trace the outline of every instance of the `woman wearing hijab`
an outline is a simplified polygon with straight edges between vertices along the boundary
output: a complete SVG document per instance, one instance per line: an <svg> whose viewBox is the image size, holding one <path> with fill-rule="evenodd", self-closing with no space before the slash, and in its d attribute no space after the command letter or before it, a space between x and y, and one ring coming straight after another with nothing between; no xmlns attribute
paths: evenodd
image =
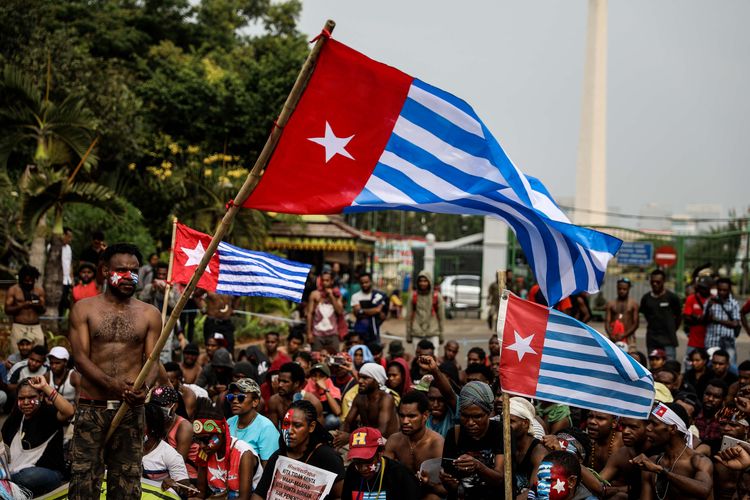
<svg viewBox="0 0 750 500"><path fill-rule="evenodd" d="M460 425L448 431L444 445L443 460L452 462L450 466L441 470L440 479L447 491L449 499L456 499L460 484L463 487L465 498L490 498L496 496L503 486L504 470L503 430L501 421L490 420L494 399L492 389L485 382L473 381L466 384L462 389L459 396Z"/></svg>
<svg viewBox="0 0 750 500"><path fill-rule="evenodd" d="M408 364L403 358L396 358L389 362L386 369L387 379L386 386L397 393L401 396L410 390L412 385Z"/></svg>
<svg viewBox="0 0 750 500"><path fill-rule="evenodd" d="M349 349L348 353L353 362L355 369L359 370L361 366L367 363L374 362L374 357L368 347L364 345L354 345Z"/></svg>

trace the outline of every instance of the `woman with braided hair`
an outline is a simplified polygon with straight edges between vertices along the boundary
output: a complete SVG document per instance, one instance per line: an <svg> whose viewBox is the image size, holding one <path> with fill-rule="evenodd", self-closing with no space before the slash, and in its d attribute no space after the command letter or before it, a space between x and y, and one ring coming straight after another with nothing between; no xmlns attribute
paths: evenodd
<svg viewBox="0 0 750 500"><path fill-rule="evenodd" d="M200 448L196 462L198 473L198 487L203 498L226 494L227 499L249 500L262 475L263 468L255 450L247 443L232 437L222 411L207 400L199 399L193 423L194 440L199 444Z"/></svg>
<svg viewBox="0 0 750 500"><path fill-rule="evenodd" d="M341 458L335 450L330 446L331 436L317 421L317 410L307 399L293 402L283 419L281 428L282 432L279 441L280 448L270 458L266 466L263 476L254 493L253 500L262 500L267 497L273 478L274 470L279 456L287 457L336 474L336 479L331 491L326 500L341 498L345 470Z"/></svg>

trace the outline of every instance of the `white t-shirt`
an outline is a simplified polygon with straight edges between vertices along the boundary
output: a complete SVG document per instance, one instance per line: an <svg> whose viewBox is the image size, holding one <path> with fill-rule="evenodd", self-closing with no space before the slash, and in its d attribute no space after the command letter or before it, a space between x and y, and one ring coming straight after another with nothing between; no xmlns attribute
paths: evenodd
<svg viewBox="0 0 750 500"><path fill-rule="evenodd" d="M72 255L72 251L70 245L64 245L61 250L62 272L62 285L72 285L71 272Z"/></svg>
<svg viewBox="0 0 750 500"><path fill-rule="evenodd" d="M166 442L162 440L154 449L142 458L143 472L144 477L156 481L162 481L168 477L177 482L189 479L183 457L173 448ZM169 491L174 492L171 488Z"/></svg>
<svg viewBox="0 0 750 500"><path fill-rule="evenodd" d="M188 388L195 394L196 398L205 398L210 399L208 392L203 388L195 384L183 384L184 386Z"/></svg>

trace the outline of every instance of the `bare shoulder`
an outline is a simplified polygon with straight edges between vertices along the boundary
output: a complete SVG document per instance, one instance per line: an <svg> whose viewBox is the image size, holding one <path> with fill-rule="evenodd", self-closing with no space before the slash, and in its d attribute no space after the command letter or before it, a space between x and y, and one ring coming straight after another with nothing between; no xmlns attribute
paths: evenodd
<svg viewBox="0 0 750 500"><path fill-rule="evenodd" d="M704 455L699 453L693 452L690 460L692 467L696 469L713 470L713 464L712 460L708 457Z"/></svg>
<svg viewBox="0 0 750 500"><path fill-rule="evenodd" d="M100 310L106 306L103 294L99 294L94 296L81 299L74 304L71 310L80 314L83 313L84 315L91 311L96 310Z"/></svg>
<svg viewBox="0 0 750 500"><path fill-rule="evenodd" d="M159 310L153 305L142 301L137 299L133 299L132 302L133 307L140 313L150 316L157 315L160 319L161 315Z"/></svg>
<svg viewBox="0 0 750 500"><path fill-rule="evenodd" d="M444 440L443 436L439 433L431 429L427 428L426 431L426 437L432 442L437 442L443 444Z"/></svg>
<svg viewBox="0 0 750 500"><path fill-rule="evenodd" d="M396 433L392 434L387 438L386 443L386 449L396 449L400 447L404 442L406 438L400 431Z"/></svg>

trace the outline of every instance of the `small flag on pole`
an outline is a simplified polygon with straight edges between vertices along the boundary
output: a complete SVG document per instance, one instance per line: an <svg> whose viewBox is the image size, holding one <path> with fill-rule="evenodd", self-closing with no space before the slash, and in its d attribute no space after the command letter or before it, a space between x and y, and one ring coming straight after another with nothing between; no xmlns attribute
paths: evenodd
<svg viewBox="0 0 750 500"><path fill-rule="evenodd" d="M219 294L273 297L300 303L311 265L287 260L271 254L243 249L221 241L198 283L199 287ZM173 282L185 284L190 280L194 271L204 254L212 237L177 223L174 247Z"/></svg>
<svg viewBox="0 0 750 500"><path fill-rule="evenodd" d="M452 214L489 215L502 219L512 227L548 303L554 304L577 291L598 291L609 260L614 256L622 242L616 238L591 229L574 225L557 205L544 185L516 167L470 105L453 95L384 64L377 62L334 40L328 40L323 48L307 88L283 132L262 179L243 206L269 211L302 214L321 214L399 209Z"/></svg>
<svg viewBox="0 0 750 500"><path fill-rule="evenodd" d="M501 300L498 318L498 331L501 336L501 352L500 369L501 385L504 392L629 417L645 419L650 413L654 398L653 378L649 371L594 329L561 312L521 299L508 292Z"/></svg>

